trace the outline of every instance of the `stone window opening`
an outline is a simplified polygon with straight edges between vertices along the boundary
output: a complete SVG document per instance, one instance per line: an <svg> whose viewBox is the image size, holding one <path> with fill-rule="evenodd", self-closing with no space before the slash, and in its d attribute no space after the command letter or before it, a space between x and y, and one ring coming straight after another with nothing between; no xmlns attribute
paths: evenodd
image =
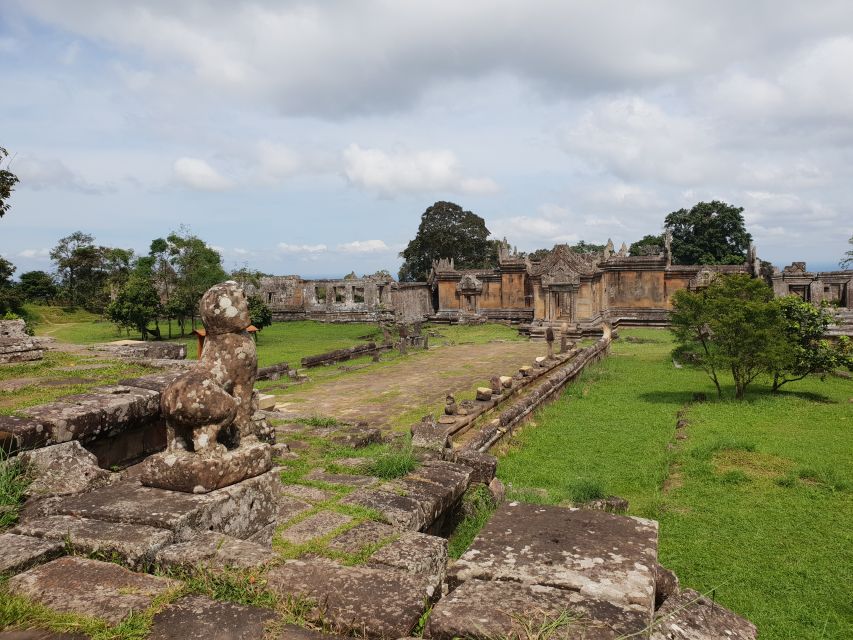
<svg viewBox="0 0 853 640"><path fill-rule="evenodd" d="M354 303L364 303L365 299L365 289L362 287L353 287L353 299Z"/></svg>
<svg viewBox="0 0 853 640"><path fill-rule="evenodd" d="M346 299L346 287L334 287L335 301L337 303L344 303Z"/></svg>
<svg viewBox="0 0 853 640"><path fill-rule="evenodd" d="M315 297L318 302L326 302L326 287L322 286L316 286L315 289Z"/></svg>
<svg viewBox="0 0 853 640"><path fill-rule="evenodd" d="M267 297L267 302L270 303L273 301L273 292L268 292Z"/></svg>

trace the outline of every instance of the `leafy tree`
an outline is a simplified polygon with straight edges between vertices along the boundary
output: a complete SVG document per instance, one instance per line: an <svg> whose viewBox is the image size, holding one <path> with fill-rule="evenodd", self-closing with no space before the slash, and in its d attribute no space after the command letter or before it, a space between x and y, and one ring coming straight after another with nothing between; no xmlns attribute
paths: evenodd
<svg viewBox="0 0 853 640"><path fill-rule="evenodd" d="M98 247L101 254L102 263L101 267L104 273L104 279L109 295L110 300L113 300L121 288L128 280L131 273L134 254L133 250L107 247Z"/></svg>
<svg viewBox="0 0 853 640"><path fill-rule="evenodd" d="M551 249L543 249L545 248L535 250L527 254L529 259L532 261L541 261L547 257L551 253Z"/></svg>
<svg viewBox="0 0 853 640"><path fill-rule="evenodd" d="M853 349L847 336L842 336L835 342L825 339L824 335L833 318L826 308L818 307L801 299L797 296L786 296L775 301L780 307L784 322L784 329L787 340L774 362L772 369L773 384L771 391L775 392L785 384L800 380L813 373L824 373L840 367L853 367Z"/></svg>
<svg viewBox="0 0 853 640"><path fill-rule="evenodd" d="M12 280L12 276L17 268L10 262L0 255L0 317L7 315L21 315L23 311L22 306L23 301L18 288Z"/></svg>
<svg viewBox="0 0 853 640"><path fill-rule="evenodd" d="M606 245L602 244L587 243L586 241L581 240L574 245L571 245L570 248L576 253L599 253L605 250Z"/></svg>
<svg viewBox="0 0 853 640"><path fill-rule="evenodd" d="M399 272L399 280L404 281L426 280L431 269L433 261L442 258L453 258L457 268L475 268L495 266L490 260L489 243L488 239L489 233L483 218L451 202L439 201L428 207L422 215L416 236L400 254L404 261Z"/></svg>
<svg viewBox="0 0 853 640"><path fill-rule="evenodd" d="M629 250L629 256L644 256L656 254L663 250L664 244L664 240L663 235L645 235L642 239L631 244Z"/></svg>
<svg viewBox="0 0 853 640"><path fill-rule="evenodd" d="M712 380L720 397L722 396L720 377L723 371L729 370L735 383L735 399L742 399L748 386L761 374L771 369L785 348L786 338L783 330L784 320L779 306L774 299L772 289L764 282L743 274L717 277L706 289L696 292L684 289L676 292L672 299L671 328L678 342L673 355L680 360L704 370Z"/></svg>
<svg viewBox="0 0 853 640"><path fill-rule="evenodd" d="M259 288L261 279L267 275L263 272L251 269L246 263L241 269L232 270L230 274L230 279L236 282L245 290L252 288L257 289Z"/></svg>
<svg viewBox="0 0 853 640"><path fill-rule="evenodd" d="M665 228L672 233L672 251L674 263L682 264L742 264L745 260L748 247L752 239L751 235L746 231L742 207L736 207L717 200L710 202L699 202L689 210L683 209L670 213L665 219Z"/></svg>
<svg viewBox="0 0 853 640"><path fill-rule="evenodd" d="M149 333L159 338L160 332L157 320L161 311L160 298L154 286L152 274L154 259L150 257L142 257L137 260L132 271L125 282L118 291L116 297L106 308L106 316L113 322L120 326L138 331L144 339L148 339ZM155 330L148 329L148 325L152 320L155 324Z"/></svg>
<svg viewBox="0 0 853 640"><path fill-rule="evenodd" d="M175 273L175 286L166 305L167 316L177 319L182 337L186 331L186 321L189 319L194 327L199 301L204 292L212 286L227 279L227 275L222 267L220 254L195 235L191 234L187 228L169 235L165 240L159 239L154 241L159 249L165 241L170 264Z"/></svg>
<svg viewBox="0 0 853 640"><path fill-rule="evenodd" d="M255 326L259 331L272 324L272 311L259 295L250 295L247 299L251 320L251 324Z"/></svg>
<svg viewBox="0 0 853 640"><path fill-rule="evenodd" d="M37 270L23 273L20 276L19 290L24 299L31 302L36 302L44 304L51 302L58 295L58 289L52 276L44 271Z"/></svg>
<svg viewBox="0 0 853 640"><path fill-rule="evenodd" d="M840 264L841 268L845 269L849 266L853 265L853 248L845 253L845 257L841 260L839 264ZM849 244L853 245L853 237L852 235L848 242Z"/></svg>
<svg viewBox="0 0 853 640"><path fill-rule="evenodd" d="M161 302L162 312L167 320L175 319L173 313L174 309L171 300L177 284L177 274L170 260L169 244L164 238L158 238L151 242L148 255L153 260L152 269L152 280ZM168 321L168 337L172 339L172 324Z"/></svg>
<svg viewBox="0 0 853 640"><path fill-rule="evenodd" d="M4 168L3 164L5 160L9 155L6 149L0 146L0 219L10 208L9 199L15 186L20 180L9 170L8 165Z"/></svg>

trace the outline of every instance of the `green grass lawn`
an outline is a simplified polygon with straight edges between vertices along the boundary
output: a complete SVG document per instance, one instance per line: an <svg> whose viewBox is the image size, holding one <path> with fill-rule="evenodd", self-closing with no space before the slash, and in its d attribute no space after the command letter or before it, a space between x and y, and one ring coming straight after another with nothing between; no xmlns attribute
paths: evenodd
<svg viewBox="0 0 853 640"><path fill-rule="evenodd" d="M556 504L610 493L630 500L630 513L660 521L660 561L678 574L683 584L705 593L713 589L717 600L756 622L762 638L853 638L853 610L849 590L853 580L853 404L853 382L837 378L803 380L776 397L757 385L743 402L717 401L710 381L701 372L675 368L669 355L672 345L669 332L650 330L621 331L623 339L614 343L612 356L592 367L554 403L540 410L503 450L497 474L509 486L509 498ZM676 412L691 400L693 392L706 392L710 401L688 405L686 440L675 440ZM627 342L628 335L650 341L645 343Z"/></svg>

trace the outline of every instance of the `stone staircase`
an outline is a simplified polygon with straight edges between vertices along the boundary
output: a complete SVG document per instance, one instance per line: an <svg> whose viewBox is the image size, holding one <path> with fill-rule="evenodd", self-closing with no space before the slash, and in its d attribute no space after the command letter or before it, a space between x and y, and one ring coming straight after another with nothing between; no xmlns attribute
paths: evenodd
<svg viewBox="0 0 853 640"><path fill-rule="evenodd" d="M826 336L833 337L847 336L853 339L853 309L847 308L841 308L834 311L834 322L827 328Z"/></svg>

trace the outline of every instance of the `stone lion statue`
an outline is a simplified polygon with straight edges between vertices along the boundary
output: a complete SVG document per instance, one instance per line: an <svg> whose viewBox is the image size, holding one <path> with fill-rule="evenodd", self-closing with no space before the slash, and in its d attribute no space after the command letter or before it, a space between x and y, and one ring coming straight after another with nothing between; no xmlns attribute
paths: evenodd
<svg viewBox="0 0 853 640"><path fill-rule="evenodd" d="M167 431L167 450L172 451L193 451L201 455L222 453L239 445L241 436L250 432L251 419L255 410L252 392L257 373L257 358L255 342L246 330L251 324L247 300L244 292L236 282L228 281L211 287L203 296L200 303L200 315L206 329L206 339L198 365L169 384L161 395L161 412L166 417Z"/></svg>

